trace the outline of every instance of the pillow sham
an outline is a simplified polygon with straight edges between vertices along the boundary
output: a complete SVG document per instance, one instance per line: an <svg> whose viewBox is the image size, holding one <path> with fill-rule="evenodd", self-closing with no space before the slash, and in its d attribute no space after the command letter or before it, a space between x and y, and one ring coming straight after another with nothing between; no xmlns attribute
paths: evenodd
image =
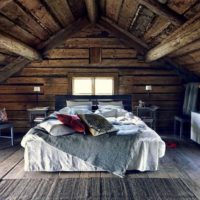
<svg viewBox="0 0 200 200"><path fill-rule="evenodd" d="M38 127L42 128L47 131L50 135L55 136L61 136L71 134L75 132L74 130L64 125L63 124L60 120L55 119L51 119L53 120L50 120L43 122L38 125Z"/></svg>
<svg viewBox="0 0 200 200"><path fill-rule="evenodd" d="M80 118L76 115L69 115L61 114L57 114L58 121L59 119L64 125L68 126L77 132L85 132L85 127L83 123L81 122Z"/></svg>
<svg viewBox="0 0 200 200"><path fill-rule="evenodd" d="M123 103L122 101L101 101L103 102L99 101L98 104L98 108L122 108L123 109L124 108Z"/></svg>
<svg viewBox="0 0 200 200"><path fill-rule="evenodd" d="M6 109L4 108L0 110L0 122L7 122L8 121L7 112L6 114Z"/></svg>
<svg viewBox="0 0 200 200"><path fill-rule="evenodd" d="M102 135L103 134L116 132L117 130L111 123L102 116L101 115L93 114L82 114L84 115L79 115L79 116L81 119L87 126L91 134L94 136Z"/></svg>
<svg viewBox="0 0 200 200"><path fill-rule="evenodd" d="M84 108L85 109L92 110L92 102L88 101L66 101L66 103L67 107L79 109L83 109Z"/></svg>

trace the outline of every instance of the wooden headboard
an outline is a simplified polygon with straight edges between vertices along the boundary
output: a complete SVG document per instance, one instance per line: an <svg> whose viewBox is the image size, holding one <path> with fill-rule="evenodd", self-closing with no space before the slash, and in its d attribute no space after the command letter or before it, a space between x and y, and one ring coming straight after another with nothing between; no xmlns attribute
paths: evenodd
<svg viewBox="0 0 200 200"><path fill-rule="evenodd" d="M92 101L94 105L97 105L98 103L98 101L122 101L124 106L124 109L130 112L132 111L132 96L130 95L90 95L92 96L84 95L85 96L79 95L56 95L55 98L55 110L57 111L66 106L66 100L81 101Z"/></svg>

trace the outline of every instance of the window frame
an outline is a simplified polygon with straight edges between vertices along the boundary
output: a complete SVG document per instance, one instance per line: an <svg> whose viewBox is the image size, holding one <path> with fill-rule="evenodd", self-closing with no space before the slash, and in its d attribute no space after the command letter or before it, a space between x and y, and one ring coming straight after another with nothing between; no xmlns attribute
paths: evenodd
<svg viewBox="0 0 200 200"><path fill-rule="evenodd" d="M68 93L69 95L73 95L73 78L93 78L93 82L96 82L95 81L95 78L104 78L108 77L113 78L113 94L110 96L115 95L119 94L118 93L118 73L69 73L68 76L69 82L69 86ZM95 91L95 90L96 89L92 88L92 92ZM95 84L94 83L92 85L93 88ZM96 95L94 94L96 93L92 94L92 95Z"/></svg>

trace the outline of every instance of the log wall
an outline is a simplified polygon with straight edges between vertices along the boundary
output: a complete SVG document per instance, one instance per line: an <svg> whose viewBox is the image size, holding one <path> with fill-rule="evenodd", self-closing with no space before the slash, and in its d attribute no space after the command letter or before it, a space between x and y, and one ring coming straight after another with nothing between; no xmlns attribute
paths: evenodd
<svg viewBox="0 0 200 200"><path fill-rule="evenodd" d="M55 95L62 94L69 94L70 90L69 76L72 74L81 74L85 75L93 73L99 75L110 73L118 76L118 94L131 94L133 98L133 108L138 104L138 100L148 101L153 104L160 106L158 125L158 133L164 133L171 134L173 126L173 116L179 112L182 104L182 97L183 93L182 80L177 76L175 72L164 68L166 66L153 66L137 60L137 53L134 49L130 49L125 46L110 33L105 35L105 31L100 27L91 27L75 35L60 46L46 54L44 61L36 63L32 63L15 76L8 79L5 83L0 85L0 107L7 109L9 119L14 122L15 132L20 132L25 133L29 128L27 109L36 106L36 96L33 90L33 86L40 86L41 90L39 97L39 106L50 106L50 111L54 111L54 101ZM149 100L144 87L150 83L153 87ZM102 57L97 59L91 58L93 55ZM102 53L92 53L92 51L99 52L99 47Z"/></svg>

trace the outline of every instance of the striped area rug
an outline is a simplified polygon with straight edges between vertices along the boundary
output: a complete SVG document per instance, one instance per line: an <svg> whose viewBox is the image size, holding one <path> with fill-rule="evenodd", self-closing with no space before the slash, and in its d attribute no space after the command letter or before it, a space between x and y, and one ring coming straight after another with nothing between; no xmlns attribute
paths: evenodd
<svg viewBox="0 0 200 200"><path fill-rule="evenodd" d="M32 200L30 199L39 200L68 200L75 199L83 200L87 199L92 200L141 200L182 200L180 199L189 200L197 199L190 189L181 179L177 179L145 178L123 178L125 179L117 178L70 178L68 179L17 179L13 180L9 179L5 179L0 181L0 200Z"/></svg>

